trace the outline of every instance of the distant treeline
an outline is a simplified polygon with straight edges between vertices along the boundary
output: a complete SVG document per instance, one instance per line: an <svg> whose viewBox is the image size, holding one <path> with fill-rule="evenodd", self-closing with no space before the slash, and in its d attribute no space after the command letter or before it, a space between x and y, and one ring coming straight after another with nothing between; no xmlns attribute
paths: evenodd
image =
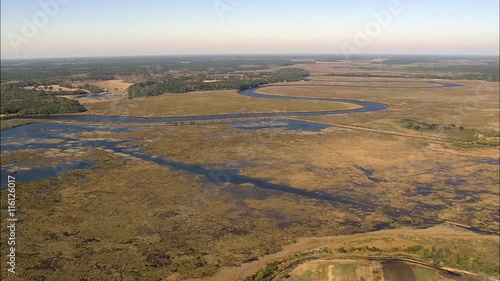
<svg viewBox="0 0 500 281"><path fill-rule="evenodd" d="M202 72L206 74L231 73L238 71L259 70L266 70L273 66L287 66L296 64L313 63L309 60L302 61L298 60L292 60L292 57L247 56L188 56L150 57L124 57L94 58L57 59L25 60L3 60L0 75L1 82L36 80L51 80L55 79L76 82L92 80L102 81L118 79L138 75L149 77L158 75L162 76L171 71L190 72Z"/></svg>
<svg viewBox="0 0 500 281"><path fill-rule="evenodd" d="M81 105L78 101L56 96L44 91L30 90L9 86L2 86L0 94L1 95L0 110L0 114L13 114L18 116L47 115L73 113L86 111L85 107Z"/></svg>
<svg viewBox="0 0 500 281"><path fill-rule="evenodd" d="M89 84L79 85L76 87L70 83L62 81L56 80L37 81L33 80L23 81L12 83L6 84L12 87L17 87L21 88L26 87L32 87L36 88L40 87L44 90L49 90L55 94L62 95L82 94L93 93L100 93L105 92L105 89ZM67 88L72 89L79 89L74 91L62 91L64 90L53 91L54 87L51 85L56 85ZM88 91L82 91L86 89Z"/></svg>
<svg viewBox="0 0 500 281"><path fill-rule="evenodd" d="M499 82L500 78L499 74L485 73L471 73L449 74L444 75L436 74L411 74L389 75L380 74L360 73L332 73L328 74L325 74L325 76L348 77L361 77L393 78L407 78L430 79L436 79L459 80L478 80L494 82Z"/></svg>
<svg viewBox="0 0 500 281"><path fill-rule="evenodd" d="M128 92L128 97L131 98L152 96L156 96L165 93L184 93L192 91L226 90L231 89L241 90L256 87L260 85L279 82L290 81L298 81L310 75L309 71L297 68L286 68L268 74L259 78L247 80L239 80L235 79L206 83L201 80L189 81L179 78L166 80L162 82L152 81L148 81L135 84L129 87Z"/></svg>

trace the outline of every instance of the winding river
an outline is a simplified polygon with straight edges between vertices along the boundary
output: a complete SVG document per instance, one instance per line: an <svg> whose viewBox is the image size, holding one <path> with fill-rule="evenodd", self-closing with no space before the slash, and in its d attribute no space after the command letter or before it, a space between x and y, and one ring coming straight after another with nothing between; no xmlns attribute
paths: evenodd
<svg viewBox="0 0 500 281"><path fill-rule="evenodd" d="M57 120L91 122L106 122L113 123L117 122L138 123L156 123L179 122L202 121L212 121L230 119L277 117L293 117L316 116L361 113L374 112L384 110L390 108L386 104L364 101L344 99L304 97L300 97L281 95L261 94L256 91L270 87L282 86L311 87L331 87L335 86L346 87L380 88L382 87L360 86L328 85L316 84L288 84L286 85L267 85L238 91L238 94L254 98L259 98L285 100L316 101L343 103L360 106L360 108L346 110L324 111L300 112L284 112L262 113L223 114L213 115L205 115L178 117L163 117L153 118L135 117L113 116L94 116L86 115L60 116L49 118ZM410 89L419 88L431 88L429 89L461 87L461 84L447 83L441 83L430 81L433 86L423 87L406 87ZM375 81L378 82L390 82L388 81ZM367 81L356 81L359 82L369 82ZM391 89L396 87L386 87Z"/></svg>

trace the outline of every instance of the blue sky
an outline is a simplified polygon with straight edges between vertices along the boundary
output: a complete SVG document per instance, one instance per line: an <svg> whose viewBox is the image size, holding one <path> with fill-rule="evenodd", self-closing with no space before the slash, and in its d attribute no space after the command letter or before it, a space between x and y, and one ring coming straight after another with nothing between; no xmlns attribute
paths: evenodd
<svg viewBox="0 0 500 281"><path fill-rule="evenodd" d="M214 54L330 53L335 54L346 52L360 53L433 54L463 54L498 55L499 41L499 0L363 0L355 1L311 0L279 0L273 1L253 0L1 0L1 49L3 58L58 57L127 55ZM376 13L390 15L390 20L382 21L376 19ZM391 5L398 8L389 9Z"/></svg>

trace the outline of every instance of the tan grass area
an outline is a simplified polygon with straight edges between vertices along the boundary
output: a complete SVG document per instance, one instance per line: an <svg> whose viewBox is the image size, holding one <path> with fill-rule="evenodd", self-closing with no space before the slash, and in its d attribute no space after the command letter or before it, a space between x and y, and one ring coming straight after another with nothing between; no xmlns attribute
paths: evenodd
<svg viewBox="0 0 500 281"><path fill-rule="evenodd" d="M182 94L166 94L156 97L131 99L133 100L105 101L86 105L90 114L103 115L137 116L146 117L160 117L205 115L247 113L268 112L293 112L318 111L343 110L357 108L357 106L348 104L314 101L297 101L273 100L253 98L239 95L234 91L210 91L208 92L197 92Z"/></svg>
<svg viewBox="0 0 500 281"><path fill-rule="evenodd" d="M132 83L125 82L124 80L107 80L105 81L91 81L83 83L77 83L79 84L83 84L87 83L104 89L108 91L124 93L127 93L127 90L130 85L132 85Z"/></svg>

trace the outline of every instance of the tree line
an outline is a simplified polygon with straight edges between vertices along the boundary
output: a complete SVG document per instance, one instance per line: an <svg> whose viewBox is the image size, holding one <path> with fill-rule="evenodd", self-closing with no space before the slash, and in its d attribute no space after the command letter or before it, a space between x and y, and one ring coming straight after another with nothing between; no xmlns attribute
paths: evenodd
<svg viewBox="0 0 500 281"><path fill-rule="evenodd" d="M86 111L85 107L79 103L79 101L69 99L48 94L44 91L30 90L8 86L2 86L0 93L1 97L0 106L0 113L19 116L48 115L74 113Z"/></svg>
<svg viewBox="0 0 500 281"><path fill-rule="evenodd" d="M406 78L429 79L436 79L459 80L478 80L494 82L499 82L500 78L499 74L483 73L469 73L447 74L402 74L398 75L382 74L358 73L330 73L323 76L346 77L356 77L375 78L373 77L382 78Z"/></svg>
<svg viewBox="0 0 500 281"><path fill-rule="evenodd" d="M303 79L309 75L309 71L298 68L287 68L268 73L266 73L257 78L249 79L228 79L228 80L206 83L201 80L187 80L183 78L176 78L168 79L165 81L147 81L135 84L129 87L128 92L128 97L132 98L154 96L160 95L164 93L184 93L194 91L227 90L233 90L231 89L241 90L258 87L260 85L272 83L298 81Z"/></svg>

